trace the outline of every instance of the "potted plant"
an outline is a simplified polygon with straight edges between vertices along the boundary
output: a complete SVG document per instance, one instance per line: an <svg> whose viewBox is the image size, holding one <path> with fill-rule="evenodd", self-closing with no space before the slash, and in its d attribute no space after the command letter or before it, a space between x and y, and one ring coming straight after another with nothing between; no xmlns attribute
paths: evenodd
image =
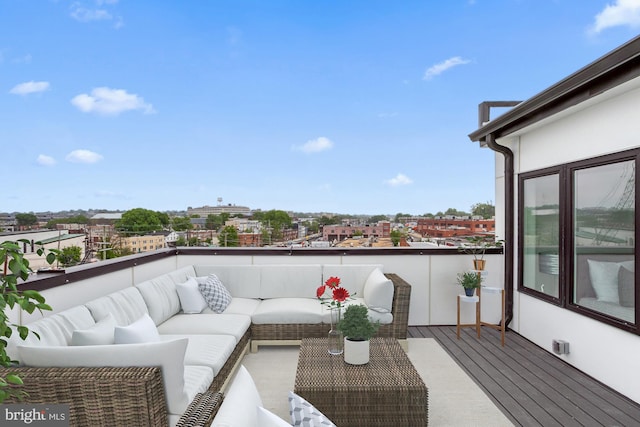
<svg viewBox="0 0 640 427"><path fill-rule="evenodd" d="M7 340L15 333L19 333L20 338L25 339L30 331L26 326L14 324L10 320L8 311L17 306L22 310L31 313L36 310L51 310L50 306L45 303L45 298L34 290L18 290L18 283L27 279L30 273L29 262L21 251L19 243L29 244L28 240L21 239L17 241L7 241L0 243L0 264L2 268L0 275L0 367L10 368L16 363L6 353ZM0 403L10 398L23 398L24 392L18 387L23 384L22 379L17 374L9 373L5 377L0 376ZM57 250L50 250L46 258L47 262L51 264L56 260ZM37 251L38 255L44 255L45 249L41 247Z"/></svg>
<svg viewBox="0 0 640 427"><path fill-rule="evenodd" d="M499 248L503 246L504 240L494 240L494 238L480 235L473 235L475 236L465 237L466 243L464 243L458 248L459 252L473 255L474 259L473 260L474 270L484 271L485 263L484 257L487 249L492 248Z"/></svg>
<svg viewBox="0 0 640 427"><path fill-rule="evenodd" d="M466 271L457 274L457 280L458 284L462 286L465 290L465 296L473 296L476 288L480 288L482 279L480 273L476 271Z"/></svg>
<svg viewBox="0 0 640 427"><path fill-rule="evenodd" d="M369 359L369 341L379 328L379 322L373 322L369 319L367 307L360 304L347 306L342 319L338 325L338 329L344 334L344 359L346 363L359 365L368 363Z"/></svg>

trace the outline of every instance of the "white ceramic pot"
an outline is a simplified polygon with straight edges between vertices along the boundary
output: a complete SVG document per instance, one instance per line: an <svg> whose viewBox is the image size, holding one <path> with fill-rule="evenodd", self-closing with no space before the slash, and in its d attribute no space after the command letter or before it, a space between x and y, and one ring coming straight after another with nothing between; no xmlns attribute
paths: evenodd
<svg viewBox="0 0 640 427"><path fill-rule="evenodd" d="M360 365L365 364L369 362L369 340L357 341L353 341L345 337L344 342L344 362L355 365Z"/></svg>

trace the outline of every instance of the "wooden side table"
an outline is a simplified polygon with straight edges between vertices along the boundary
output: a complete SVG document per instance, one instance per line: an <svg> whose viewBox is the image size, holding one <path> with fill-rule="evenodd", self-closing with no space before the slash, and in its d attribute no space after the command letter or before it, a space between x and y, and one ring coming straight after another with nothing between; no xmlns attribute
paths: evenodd
<svg viewBox="0 0 640 427"><path fill-rule="evenodd" d="M457 326L456 331L458 340L460 337L460 329L467 327L472 327L476 328L478 338L482 337L481 336L481 327L480 312L481 308L479 295L470 296L462 295L457 295ZM471 303L475 304L476 315L475 316L475 323L461 324L461 303Z"/></svg>

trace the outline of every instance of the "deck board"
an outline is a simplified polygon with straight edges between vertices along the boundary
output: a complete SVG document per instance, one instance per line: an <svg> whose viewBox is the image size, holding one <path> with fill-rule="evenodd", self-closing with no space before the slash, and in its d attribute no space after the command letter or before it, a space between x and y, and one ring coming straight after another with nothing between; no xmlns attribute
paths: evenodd
<svg viewBox="0 0 640 427"><path fill-rule="evenodd" d="M458 341L455 326L410 326L408 332L409 337L435 338L447 352L483 390L509 420L517 426L623 426L640 425L640 405L632 401L512 331L508 331L504 349L500 344L500 332L490 328L482 328L482 338L478 339L474 329L463 329Z"/></svg>

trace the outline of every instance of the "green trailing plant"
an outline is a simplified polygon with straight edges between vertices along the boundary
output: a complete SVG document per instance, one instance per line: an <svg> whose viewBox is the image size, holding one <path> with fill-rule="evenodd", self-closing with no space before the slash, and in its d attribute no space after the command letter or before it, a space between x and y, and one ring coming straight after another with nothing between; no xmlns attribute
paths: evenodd
<svg viewBox="0 0 640 427"><path fill-rule="evenodd" d="M458 247L458 251L462 253L473 255L474 260L483 260L487 249L492 248L500 248L504 245L504 240L496 240L492 237L488 237L477 235L473 236L465 237L466 243Z"/></svg>
<svg viewBox="0 0 640 427"><path fill-rule="evenodd" d="M458 273L457 277L457 281L459 285L466 289L473 289L481 287L481 275L474 271L466 271L464 272Z"/></svg>
<svg viewBox="0 0 640 427"><path fill-rule="evenodd" d="M373 322L369 319L367 307L360 304L347 306L342 318L337 327L343 334L347 338L353 340L370 340L379 328L379 322Z"/></svg>
<svg viewBox="0 0 640 427"><path fill-rule="evenodd" d="M21 339L25 340L30 332L39 337L35 332L31 331L25 326L11 322L7 312L15 307L28 313L32 313L36 310L51 310L50 306L45 303L45 298L38 292L34 290L20 290L18 286L19 282L27 280L30 272L29 261L24 256L19 243L30 243L22 239L17 241L7 241L0 243L0 265L4 266L0 274L0 366L10 369L16 362L10 358L6 351L8 340L14 333L18 333ZM23 384L22 379L13 371L4 376L0 376L0 404L7 399L13 397L21 399L26 393L18 387ZM47 263L51 264L56 261L59 251L51 249L46 256ZM45 248L41 247L36 251L41 257L45 252Z"/></svg>

